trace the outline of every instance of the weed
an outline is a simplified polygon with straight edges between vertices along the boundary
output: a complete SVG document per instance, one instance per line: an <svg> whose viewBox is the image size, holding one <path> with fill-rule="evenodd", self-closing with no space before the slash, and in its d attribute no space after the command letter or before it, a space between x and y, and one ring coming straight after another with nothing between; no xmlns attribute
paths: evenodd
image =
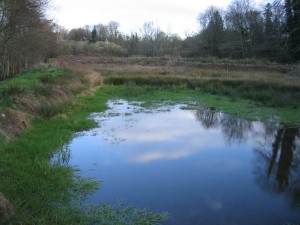
<svg viewBox="0 0 300 225"><path fill-rule="evenodd" d="M55 83L56 80L55 77L51 76L43 76L39 78L40 82L43 83L48 84Z"/></svg>
<svg viewBox="0 0 300 225"><path fill-rule="evenodd" d="M141 88L136 85L135 81L128 81L125 86L126 87L125 91L125 95L129 97L138 97L140 94L140 90Z"/></svg>
<svg viewBox="0 0 300 225"><path fill-rule="evenodd" d="M49 97L53 96L53 89L52 85L34 85L36 86L32 87L34 95L39 96L44 96Z"/></svg>
<svg viewBox="0 0 300 225"><path fill-rule="evenodd" d="M15 100L14 96L17 95L19 95L25 92L24 88L20 85L16 84L11 84L6 87L2 86L0 86L0 103L2 106L6 106L14 104Z"/></svg>
<svg viewBox="0 0 300 225"><path fill-rule="evenodd" d="M66 114L70 112L74 109L77 108L78 110L81 106L77 103L73 101L69 100L69 101L58 102L54 103L49 103L43 104L38 107L37 111L40 116L44 118L52 118L58 115L62 114Z"/></svg>

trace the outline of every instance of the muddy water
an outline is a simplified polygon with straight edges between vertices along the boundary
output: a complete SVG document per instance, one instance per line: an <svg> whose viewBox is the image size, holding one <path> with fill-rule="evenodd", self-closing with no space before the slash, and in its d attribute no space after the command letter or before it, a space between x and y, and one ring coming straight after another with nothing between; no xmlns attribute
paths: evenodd
<svg viewBox="0 0 300 225"><path fill-rule="evenodd" d="M123 201L127 204L162 211L168 211L171 219L165 224L204 225L210 225L214 224L231 225L241 224L246 225L258 225L291 223L300 222L300 147L299 129L295 128L264 124L260 122L251 122L227 116L223 114L206 109L194 110L182 110L183 105L158 107L152 110L143 109L138 103L130 104L122 99L108 102L111 109L103 113L93 114L94 119L99 123L99 128L83 133L66 145L62 154L57 154L57 160L79 168L81 175L101 181L101 188L87 200L93 203Z"/></svg>

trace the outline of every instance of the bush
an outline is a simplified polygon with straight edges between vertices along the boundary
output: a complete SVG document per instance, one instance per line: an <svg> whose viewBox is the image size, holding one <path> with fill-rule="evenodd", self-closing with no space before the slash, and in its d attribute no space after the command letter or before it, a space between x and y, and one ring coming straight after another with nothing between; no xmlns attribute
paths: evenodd
<svg viewBox="0 0 300 225"><path fill-rule="evenodd" d="M123 48L120 46L114 43L106 42L101 42L91 43L84 41L69 41L64 40L66 41L61 41L60 44L58 54L61 55L70 55L91 54L103 53L112 55L117 56L123 56L125 52Z"/></svg>

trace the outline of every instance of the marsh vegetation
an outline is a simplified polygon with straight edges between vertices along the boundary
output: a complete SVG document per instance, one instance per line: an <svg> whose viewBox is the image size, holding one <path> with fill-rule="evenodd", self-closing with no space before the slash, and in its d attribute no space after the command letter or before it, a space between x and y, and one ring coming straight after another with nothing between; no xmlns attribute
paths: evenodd
<svg viewBox="0 0 300 225"><path fill-rule="evenodd" d="M107 101L115 97L132 100L143 100L145 106L155 105L162 101L171 101L175 103L182 103L191 102L186 108L201 107L219 109L230 114L245 118L260 119L274 123L299 124L298 102L299 88L299 77L297 73L297 66L251 64L237 61L220 62L213 59L209 62L180 58L155 58L137 57L129 58L106 56L71 56L56 59L52 62L65 68L60 68L54 65L45 65L26 70L14 79L2 81L0 87L1 115L1 176L5 178L5 182L0 182L1 191L13 206L14 210L12 221L17 224L25 222L31 224L35 223L46 224L50 221L57 224L65 224L71 221L80 224L86 224L90 221L130 221L137 224L147 221L153 224L166 218L165 214L155 213L151 211L128 207L113 207L109 205L91 206L92 208L82 208L80 202L97 189L99 182L78 176L75 169L65 164L51 164L50 159L54 153L72 138L75 132L86 130L96 126L96 122L86 118L92 113L105 110ZM286 97L289 104L282 100L280 104L276 103L276 89L282 94L287 91ZM253 92L257 92L256 97L243 91L247 88ZM62 159L67 158L68 154L63 154Z"/></svg>
<svg viewBox="0 0 300 225"><path fill-rule="evenodd" d="M78 174L77 169L63 162L70 156L69 148L62 149L77 133L99 126L91 117L91 113L106 111L108 100L116 98L143 102L144 107L166 104L188 103L184 108L197 110L196 117L202 125L208 129L218 127L229 132L233 139L243 138L243 131L237 132L228 124L236 125L237 130L248 130L250 122L242 119L268 122L276 126L276 130L264 129L264 136L272 143L267 150L262 145L257 147L255 153L262 163L255 167L257 184L263 189L273 193L286 193L293 206L298 207L297 175L299 152L298 146L300 117L299 110L300 100L299 33L299 1L272 1L259 10L246 0L233 0L226 11L211 7L199 15L201 30L183 39L176 34L164 32L152 22L145 22L138 32L126 34L119 31L120 23L112 21L107 24L90 25L69 31L46 18L49 0L5 0L0 2L0 207L0 223L14 224L155 224L167 219L167 214L124 205L99 204L90 206L82 205L83 200L99 188L99 182ZM235 116L237 120L220 121L220 112ZM289 171L293 172L291 189L287 188ZM56 162L51 161L56 153L62 157ZM268 171L268 182L260 171ZM217 201L214 208L221 206ZM126 117L130 117L131 113L127 112Z"/></svg>

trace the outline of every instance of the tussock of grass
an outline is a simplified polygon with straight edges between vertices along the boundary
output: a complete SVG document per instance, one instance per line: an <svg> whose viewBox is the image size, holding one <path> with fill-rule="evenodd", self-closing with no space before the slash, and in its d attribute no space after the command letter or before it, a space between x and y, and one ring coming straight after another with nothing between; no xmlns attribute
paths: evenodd
<svg viewBox="0 0 300 225"><path fill-rule="evenodd" d="M67 100L69 101L64 101L52 103L44 104L40 105L37 110L38 115L39 115L44 118L52 118L59 115L67 114L71 112L76 109L80 109L82 106L78 103L75 101Z"/></svg>

